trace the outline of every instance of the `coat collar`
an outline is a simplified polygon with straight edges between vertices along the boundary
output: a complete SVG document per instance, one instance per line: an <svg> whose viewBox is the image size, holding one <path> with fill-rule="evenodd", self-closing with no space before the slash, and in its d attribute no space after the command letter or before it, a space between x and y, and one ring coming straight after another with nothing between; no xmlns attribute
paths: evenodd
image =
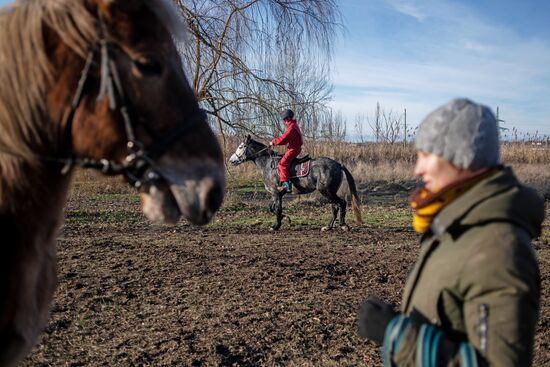
<svg viewBox="0 0 550 367"><path fill-rule="evenodd" d="M540 234L542 220L544 216L544 205L542 201L534 191L524 186L518 181L510 167L501 167L496 173L484 179L447 206L434 218L430 230L437 236L441 235L454 225L464 225L469 226L490 221L504 221L513 222L519 225L529 232L533 238Z"/></svg>
<svg viewBox="0 0 550 367"><path fill-rule="evenodd" d="M293 126L291 125L296 124L296 120L292 119L287 119L289 120L284 120L284 124L288 127Z"/></svg>

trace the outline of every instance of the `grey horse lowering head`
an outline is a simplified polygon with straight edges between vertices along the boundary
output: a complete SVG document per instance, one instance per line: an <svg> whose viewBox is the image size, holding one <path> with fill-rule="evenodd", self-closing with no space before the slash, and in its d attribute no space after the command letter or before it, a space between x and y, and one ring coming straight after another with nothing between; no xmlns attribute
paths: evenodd
<svg viewBox="0 0 550 367"><path fill-rule="evenodd" d="M319 157L310 160L309 171L305 175L291 177L293 188L292 194L307 194L317 190L332 204L332 216L324 230L332 229L339 212L340 215L339 225L343 229L349 229L345 222L346 201L338 196L337 192L345 176L351 195L351 203L357 222L362 223L359 199L354 179L350 172L341 164L329 158ZM270 229L275 230L280 228L284 216L282 209L282 195L276 188L280 181L277 167L282 156L274 152L266 145L254 140L248 135L244 141L238 146L234 154L230 157L229 161L234 167L248 161L252 161L259 168L266 190L271 194L273 202L269 209L276 214L277 222Z"/></svg>
<svg viewBox="0 0 550 367"><path fill-rule="evenodd" d="M229 159L230 165L236 166L241 164L256 157L258 153L265 151L268 148L262 145L261 145L250 137L248 134L244 141L240 143L236 150Z"/></svg>

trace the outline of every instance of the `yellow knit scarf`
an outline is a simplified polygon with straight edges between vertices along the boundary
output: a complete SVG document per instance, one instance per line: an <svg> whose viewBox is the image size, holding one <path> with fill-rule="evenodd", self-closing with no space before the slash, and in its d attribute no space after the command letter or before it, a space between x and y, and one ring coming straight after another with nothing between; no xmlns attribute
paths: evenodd
<svg viewBox="0 0 550 367"><path fill-rule="evenodd" d="M481 180L497 171L495 168L490 170L485 170L473 177L470 177L464 180L456 182L436 192L431 192L423 187L416 190L412 193L409 199L410 206L413 210L413 227L416 232L420 233L424 233L428 230L435 215L443 208L467 191Z"/></svg>

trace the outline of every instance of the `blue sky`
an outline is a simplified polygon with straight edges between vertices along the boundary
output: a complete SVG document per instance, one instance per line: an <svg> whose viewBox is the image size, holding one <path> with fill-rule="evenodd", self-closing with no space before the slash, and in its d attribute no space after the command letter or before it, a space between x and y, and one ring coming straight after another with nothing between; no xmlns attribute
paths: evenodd
<svg viewBox="0 0 550 367"><path fill-rule="evenodd" d="M358 113L372 118L377 101L386 112L401 113L405 107L409 124L415 126L432 110L454 97L467 97L489 106L494 110L499 106L501 118L505 120L504 127L514 127L523 132L550 135L550 0L341 0L340 5L346 30L338 40L332 67L332 77L335 87L332 107L341 112L348 121L348 135L354 135L353 123ZM0 0L0 5L12 2Z"/></svg>
<svg viewBox="0 0 550 367"><path fill-rule="evenodd" d="M429 112L454 97L466 97L489 106L494 110L499 106L501 118L505 120L504 127L514 127L523 132L550 135L550 0L342 0L340 4L346 31L338 41L333 64L334 99L331 104L334 109L341 111L348 121L348 135L353 135L353 121L359 112L372 118L377 101L384 110L398 114L407 108L407 121L416 126Z"/></svg>

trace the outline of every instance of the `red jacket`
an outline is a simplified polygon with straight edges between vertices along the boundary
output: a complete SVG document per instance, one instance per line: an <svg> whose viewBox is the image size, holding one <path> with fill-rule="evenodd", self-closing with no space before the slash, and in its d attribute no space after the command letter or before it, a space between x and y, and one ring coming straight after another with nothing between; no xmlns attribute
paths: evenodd
<svg viewBox="0 0 550 367"><path fill-rule="evenodd" d="M295 150L299 153L303 144L302 134L296 120L284 120L285 124L287 127L284 133L278 137L274 138L272 141L272 145L287 145L288 150Z"/></svg>

